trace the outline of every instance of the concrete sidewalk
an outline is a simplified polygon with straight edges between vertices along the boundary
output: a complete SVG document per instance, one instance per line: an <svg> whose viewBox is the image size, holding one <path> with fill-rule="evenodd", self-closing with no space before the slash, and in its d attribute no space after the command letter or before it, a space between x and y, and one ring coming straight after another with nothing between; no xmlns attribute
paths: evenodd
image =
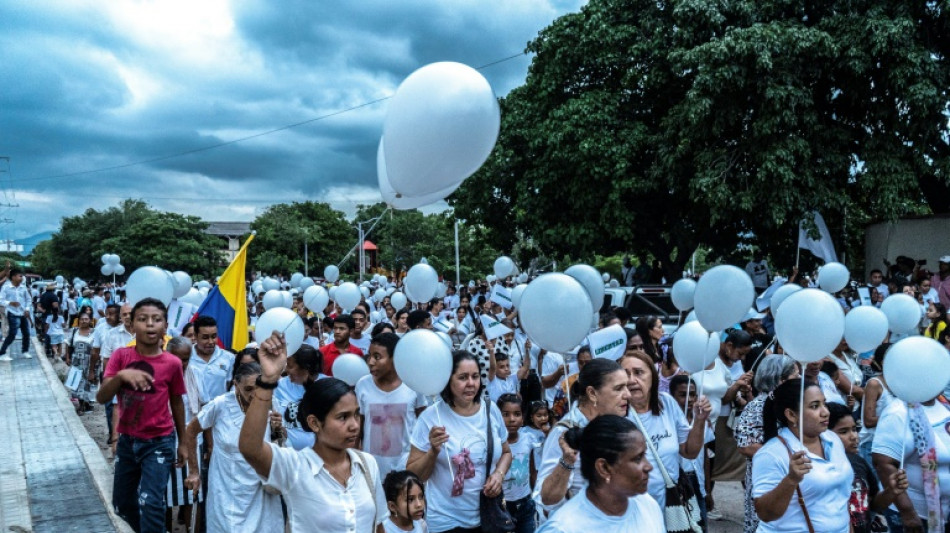
<svg viewBox="0 0 950 533"><path fill-rule="evenodd" d="M112 474L108 464L80 421L66 391L43 352L42 344L33 337L32 358L23 358L18 341L11 345L7 353L15 359L11 362L0 362L0 448L4 456L0 470L0 524L3 532L106 532L127 533L132 530L111 511Z"/></svg>

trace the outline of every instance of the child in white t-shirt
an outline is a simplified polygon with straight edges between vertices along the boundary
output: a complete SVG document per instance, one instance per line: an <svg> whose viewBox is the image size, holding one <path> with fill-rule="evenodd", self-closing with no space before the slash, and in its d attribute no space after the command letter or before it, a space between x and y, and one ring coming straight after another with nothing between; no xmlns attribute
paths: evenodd
<svg viewBox="0 0 950 533"><path fill-rule="evenodd" d="M518 394L519 388L520 380L527 378L530 367L530 362L528 358L523 358L521 367L518 370L518 374L513 376L510 365L510 360L508 354L500 352L496 352L492 343L488 343L490 358L489 365L488 384L487 388L491 402L497 402L500 397L505 394Z"/></svg>
<svg viewBox="0 0 950 533"><path fill-rule="evenodd" d="M48 333L54 356L58 358L62 357L62 353L61 349L64 341L64 336L65 318L59 314L55 313L48 316L46 320L48 327Z"/></svg>
<svg viewBox="0 0 950 533"><path fill-rule="evenodd" d="M502 415L508 434L507 441L512 454L512 463L503 480L503 488L507 509L514 519L516 530L522 532L534 531L536 527L536 506L531 496L533 487L537 474L537 464L534 457L536 448L543 442L543 436L539 436L537 431L523 426L524 420L521 397L516 394L504 394L497 401L497 405Z"/></svg>
<svg viewBox="0 0 950 533"><path fill-rule="evenodd" d="M410 389L396 374L393 359L393 354L400 337L388 332L375 336L370 344L367 360L371 375L362 377L354 387L363 420L362 450L375 456L382 476L391 472L405 469L410 449L410 436L417 417L428 406L425 396Z"/></svg>
<svg viewBox="0 0 950 533"><path fill-rule="evenodd" d="M427 526L424 519L426 504L424 489L424 485L417 475L407 470L392 471L386 476L382 485L385 495L389 512L389 516L383 523L385 533L427 533Z"/></svg>

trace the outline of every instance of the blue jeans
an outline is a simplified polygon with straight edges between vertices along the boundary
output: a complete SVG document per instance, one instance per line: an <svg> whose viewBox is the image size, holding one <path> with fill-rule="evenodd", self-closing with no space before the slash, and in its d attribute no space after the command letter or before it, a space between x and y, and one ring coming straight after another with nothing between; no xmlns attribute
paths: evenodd
<svg viewBox="0 0 950 533"><path fill-rule="evenodd" d="M506 501L506 508L513 518L515 525L515 533L533 533L536 529L536 504L530 495L522 499L513 501Z"/></svg>
<svg viewBox="0 0 950 533"><path fill-rule="evenodd" d="M165 529L166 489L172 469L177 458L175 445L176 439L174 433L169 435L152 439L140 439L120 434L115 460L113 496L113 504L116 514L125 520L138 533L163 533Z"/></svg>
<svg viewBox="0 0 950 533"><path fill-rule="evenodd" d="M22 337L22 352L28 352L30 344L30 337L27 317L15 315L7 311L8 329L8 333L0 349L0 355L5 354L10 344L14 342L16 336L19 330Z"/></svg>

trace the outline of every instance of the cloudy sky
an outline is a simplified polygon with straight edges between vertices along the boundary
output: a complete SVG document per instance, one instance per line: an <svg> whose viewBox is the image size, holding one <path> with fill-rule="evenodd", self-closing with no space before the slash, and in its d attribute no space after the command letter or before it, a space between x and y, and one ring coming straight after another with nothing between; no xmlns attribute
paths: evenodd
<svg viewBox="0 0 950 533"><path fill-rule="evenodd" d="M58 228L60 217L113 206L124 198L143 198L159 209L199 215L208 220L250 220L270 203L304 200L326 201L350 215L358 204L379 201L375 172L375 154L387 106L384 102L211 150L200 149L317 118L391 95L409 72L434 61L456 61L477 67L523 52L526 42L560 15L580 9L583 0L441 0L326 2L307 0L160 0L58 1L6 2L0 20L0 157L0 182L20 207L0 211L0 217L15 218L15 225L4 225L0 238L20 238ZM524 56L481 70L500 97L523 82L530 59Z"/></svg>

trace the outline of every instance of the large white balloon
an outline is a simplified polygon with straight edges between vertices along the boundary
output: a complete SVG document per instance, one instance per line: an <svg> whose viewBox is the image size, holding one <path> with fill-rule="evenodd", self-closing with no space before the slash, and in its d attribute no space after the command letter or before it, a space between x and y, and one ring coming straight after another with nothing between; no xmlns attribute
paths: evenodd
<svg viewBox="0 0 950 533"><path fill-rule="evenodd" d="M377 302L382 302L386 295L386 293L385 289L379 288L373 293L373 299Z"/></svg>
<svg viewBox="0 0 950 533"><path fill-rule="evenodd" d="M684 278L675 282L671 289L671 297L673 305L680 311L687 311L693 308L694 304L694 297L697 285L695 281L691 279Z"/></svg>
<svg viewBox="0 0 950 533"><path fill-rule="evenodd" d="M369 375L370 371L366 362L361 357L354 354L346 353L338 356L334 361L332 368L332 376L341 380L354 387L359 379L367 375Z"/></svg>
<svg viewBox="0 0 950 533"><path fill-rule="evenodd" d="M174 289L171 278L162 269L151 266L146 266L135 270L129 277L126 283L126 296L130 306L145 298L155 298L161 301L166 306L172 301L174 294Z"/></svg>
<svg viewBox="0 0 950 533"><path fill-rule="evenodd" d="M424 329L411 330L403 336L396 345L394 356L394 364L397 374L408 387L417 392L428 396L437 395L443 390L450 378L452 369L452 357L451 350L440 337L430 330Z"/></svg>
<svg viewBox="0 0 950 533"><path fill-rule="evenodd" d="M673 335L673 348L677 362L682 369L691 374L702 372L707 367L714 362L719 353L720 345L718 333L708 333L697 320L681 326Z"/></svg>
<svg viewBox="0 0 950 533"><path fill-rule="evenodd" d="M394 309L398 311L405 308L407 304L407 299L405 295L401 292L394 292L391 296L390 301Z"/></svg>
<svg viewBox="0 0 950 533"><path fill-rule="evenodd" d="M777 289L770 299L770 308L773 318L777 313L779 308L786 298L802 289L800 285L793 283L786 283Z"/></svg>
<svg viewBox="0 0 950 533"><path fill-rule="evenodd" d="M303 294L304 305L311 311L315 313L322 313L329 303L330 297L328 293L323 287L314 285L306 289Z"/></svg>
<svg viewBox="0 0 950 533"><path fill-rule="evenodd" d="M186 273L182 271L175 271L173 275L177 282L176 289L174 294L175 298L180 298L188 293L192 286L192 278Z"/></svg>
<svg viewBox="0 0 950 533"><path fill-rule="evenodd" d="M338 288L338 286L334 285L328 289L328 293L331 300L335 302L337 301L335 296Z"/></svg>
<svg viewBox="0 0 950 533"><path fill-rule="evenodd" d="M350 282L346 282L337 287L335 301L346 311L351 311L360 303L362 295L359 287L354 283Z"/></svg>
<svg viewBox="0 0 950 533"><path fill-rule="evenodd" d="M339 278L339 270L337 266L333 265L327 265L324 270L324 277L327 281L331 283L335 283Z"/></svg>
<svg viewBox="0 0 950 533"><path fill-rule="evenodd" d="M515 268L514 260L507 256L501 256L495 260L493 268L495 276L500 279L504 279L511 275Z"/></svg>
<svg viewBox="0 0 950 533"><path fill-rule="evenodd" d="M566 269L564 273L580 282L587 292L594 311L599 312L604 302L605 287L602 281L601 273L591 266L584 264L577 264Z"/></svg>
<svg viewBox="0 0 950 533"><path fill-rule="evenodd" d="M267 291L276 290L280 290L280 282L274 278L266 277L262 280L262 285L266 292Z"/></svg>
<svg viewBox="0 0 950 533"><path fill-rule="evenodd" d="M259 344L268 338L274 331L283 332L287 348L287 355L293 355L300 348L304 339L304 325L299 315L290 309L282 307L275 307L262 314L256 323L254 337Z"/></svg>
<svg viewBox="0 0 950 533"><path fill-rule="evenodd" d="M384 202L395 209L400 210L405 210L419 208L439 201L449 196L461 185L461 181L453 185L432 193L420 196L408 196L397 193L390 183L386 169L384 139L381 138L378 148L377 159L377 171L378 183Z"/></svg>
<svg viewBox="0 0 950 533"><path fill-rule="evenodd" d="M316 285L313 279L309 277L305 277L301 279L298 289L304 290Z"/></svg>
<svg viewBox="0 0 950 533"><path fill-rule="evenodd" d="M459 184L478 169L489 156L499 135L500 113L496 97L486 79L475 69L458 63L442 62L427 65L417 70L404 80L388 104L387 114L384 124L385 156L388 179L393 189L404 196L419 197L432 194Z"/></svg>
<svg viewBox="0 0 950 533"><path fill-rule="evenodd" d="M523 282L515 287L512 291L512 303L514 308L518 309L520 305L521 297L524 291L528 285Z"/></svg>
<svg viewBox="0 0 950 533"><path fill-rule="evenodd" d="M433 298L437 292L439 283L438 274L433 267L427 264L419 263L410 268L405 279L405 285L407 290L407 294L413 302L420 303L427 302Z"/></svg>
<svg viewBox="0 0 950 533"><path fill-rule="evenodd" d="M590 318L594 310L587 291L582 284L572 277L562 273L547 273L531 282L521 295L519 314L523 329L534 344L549 351L564 353L573 349L588 335L590 323Z"/></svg>
<svg viewBox="0 0 950 533"><path fill-rule="evenodd" d="M290 281L291 287L296 288L300 286L300 283L303 278L303 274L299 272L296 272L291 275Z"/></svg>
<svg viewBox="0 0 950 533"><path fill-rule="evenodd" d="M269 310L284 306L283 296L280 291L276 290L268 290L264 295L262 299L262 303L265 310Z"/></svg>
<svg viewBox="0 0 950 533"><path fill-rule="evenodd" d="M882 303L880 309L887 317L890 331L900 334L908 333L914 330L918 325L922 315L922 311L919 303L910 296L902 293L888 296Z"/></svg>
<svg viewBox="0 0 950 533"><path fill-rule="evenodd" d="M804 289L786 298L776 316L775 328L778 340L787 354L794 359L803 363L817 361L827 356L838 346L844 335L845 319L841 306L829 293L816 289Z"/></svg>
<svg viewBox="0 0 950 533"><path fill-rule="evenodd" d="M116 254L109 254L107 260L109 264L114 265L118 265L120 262L120 256Z"/></svg>
<svg viewBox="0 0 950 533"><path fill-rule="evenodd" d="M290 292L286 290L280 291L282 299L282 306L286 308L293 308L293 297Z"/></svg>
<svg viewBox="0 0 950 533"><path fill-rule="evenodd" d="M252 292L256 295L260 295L265 292L265 291L262 285L252 285L251 290L252 288Z"/></svg>
<svg viewBox="0 0 950 533"><path fill-rule="evenodd" d="M936 340L922 336L912 336L899 341L889 348L884 359L883 372L888 387L895 396L906 402L922 402L931 400L939 395L950 381L950 353Z"/></svg>
<svg viewBox="0 0 950 533"><path fill-rule="evenodd" d="M883 342L888 332L888 321L886 315L874 306L860 306L851 310L845 317L845 329L844 336L850 348L859 353L867 352L875 349Z"/></svg>
<svg viewBox="0 0 950 533"><path fill-rule="evenodd" d="M847 284L850 278L850 274L846 266L837 262L831 262L824 265L819 269L818 276L818 284L821 289L833 294L843 289Z"/></svg>
<svg viewBox="0 0 950 533"><path fill-rule="evenodd" d="M370 289L367 287L359 287L360 292L363 298L366 299L370 298L371 294Z"/></svg>
<svg viewBox="0 0 950 533"><path fill-rule="evenodd" d="M121 276L125 274L126 270L124 266L125 265L117 264L116 265L112 265L114 270L114 274L118 276Z"/></svg>
<svg viewBox="0 0 950 533"><path fill-rule="evenodd" d="M752 282L747 273L743 270L731 265L721 265L713 268L703 274L698 282L694 295L694 303L697 319L707 331L720 331L731 327L744 317L755 300L755 290Z"/></svg>
<svg viewBox="0 0 950 533"><path fill-rule="evenodd" d="M111 276L114 272L114 266L110 264L106 263L101 266L100 269L101 274L105 276Z"/></svg>

